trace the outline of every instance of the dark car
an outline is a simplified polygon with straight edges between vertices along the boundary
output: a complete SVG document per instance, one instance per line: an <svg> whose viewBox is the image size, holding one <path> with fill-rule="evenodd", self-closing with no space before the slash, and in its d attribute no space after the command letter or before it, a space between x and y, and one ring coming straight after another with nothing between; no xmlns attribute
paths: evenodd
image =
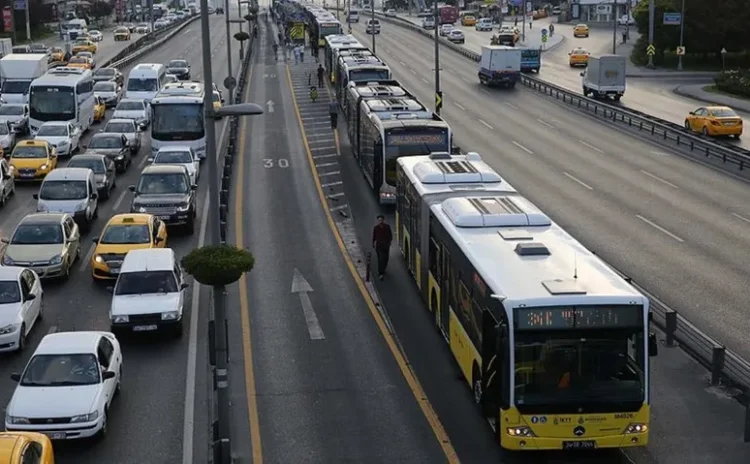
<svg viewBox="0 0 750 464"><path fill-rule="evenodd" d="M116 168L113 160L105 155L93 154L83 154L74 156L70 159L66 167L74 167L87 168L93 171L97 185L97 189L100 199L105 200L109 198L112 190L116 187Z"/></svg>
<svg viewBox="0 0 750 464"><path fill-rule="evenodd" d="M129 167L132 162L132 154L129 142L127 136L123 134L113 133L98 133L92 137L87 146L85 146L86 150L86 154L97 154L104 155L111 159L114 163L118 172L123 172Z"/></svg>
<svg viewBox="0 0 750 464"><path fill-rule="evenodd" d="M223 15L224 13L224 8L222 7L217 7L216 10L216 14L219 15Z"/></svg>
<svg viewBox="0 0 750 464"><path fill-rule="evenodd" d="M172 165L150 165L143 169L138 184L129 186L129 190L135 193L131 206L131 212L152 214L162 220L169 226L180 226L185 228L188 234L193 234L196 215L196 195L197 185L192 184L187 170L184 166Z"/></svg>
<svg viewBox="0 0 750 464"><path fill-rule="evenodd" d="M124 82L124 77L122 73L118 70L114 68L101 68L96 70L93 74L93 78L95 82L108 81L114 81L122 87Z"/></svg>
<svg viewBox="0 0 750 464"><path fill-rule="evenodd" d="M166 67L167 69L167 73L175 75L178 79L183 80L190 80L190 64L185 60L179 59L177 60L173 60L168 63Z"/></svg>

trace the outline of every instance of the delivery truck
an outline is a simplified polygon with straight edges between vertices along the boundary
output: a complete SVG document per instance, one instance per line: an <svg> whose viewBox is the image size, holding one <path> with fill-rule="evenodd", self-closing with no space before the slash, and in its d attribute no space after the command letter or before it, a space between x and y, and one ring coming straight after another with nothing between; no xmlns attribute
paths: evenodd
<svg viewBox="0 0 750 464"><path fill-rule="evenodd" d="M522 49L513 47L505 46L483 45L478 75L480 83L489 86L500 86L508 88L513 88L520 77L521 71Z"/></svg>
<svg viewBox="0 0 750 464"><path fill-rule="evenodd" d="M0 79L2 82L0 89L0 95L3 101L7 103L28 103L28 93L31 82L36 79L44 75L48 69L48 58L46 54L10 54L0 59Z"/></svg>
<svg viewBox="0 0 750 464"><path fill-rule="evenodd" d="M618 55L603 55L599 57L590 57L587 68L581 73L582 83L582 92L584 96L592 96L597 99L608 98L612 98L617 101L621 99L625 92L626 86L626 57Z"/></svg>

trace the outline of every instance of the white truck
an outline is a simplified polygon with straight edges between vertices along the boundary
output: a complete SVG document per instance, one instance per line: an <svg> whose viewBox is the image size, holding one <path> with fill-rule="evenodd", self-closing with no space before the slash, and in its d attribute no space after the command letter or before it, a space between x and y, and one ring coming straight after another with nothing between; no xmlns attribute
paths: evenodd
<svg viewBox="0 0 750 464"><path fill-rule="evenodd" d="M8 55L12 53L13 46L12 44L12 40L9 38L0 38L0 58L1 58Z"/></svg>
<svg viewBox="0 0 750 464"><path fill-rule="evenodd" d="M587 68L581 73L582 81L582 92L585 97L591 95L595 98L612 98L617 101L621 99L625 92L626 88L626 57L618 55L603 55L599 57L590 57Z"/></svg>
<svg viewBox="0 0 750 464"><path fill-rule="evenodd" d="M48 69L48 58L46 54L10 54L0 59L0 78L2 82L0 89L0 95L3 101L7 103L28 103L29 99L29 88L32 81L44 75Z"/></svg>
<svg viewBox="0 0 750 464"><path fill-rule="evenodd" d="M508 46L498 45L483 45L479 69L478 74L480 83L489 86L500 86L513 89L520 78L521 72L522 49Z"/></svg>

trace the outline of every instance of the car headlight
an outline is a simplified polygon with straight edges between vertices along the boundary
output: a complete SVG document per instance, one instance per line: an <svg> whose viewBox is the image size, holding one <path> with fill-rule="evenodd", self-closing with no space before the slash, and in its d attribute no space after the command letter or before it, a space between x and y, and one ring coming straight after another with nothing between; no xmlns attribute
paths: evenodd
<svg viewBox="0 0 750 464"><path fill-rule="evenodd" d="M116 158L117 161L120 161L124 159L124 155L118 155Z"/></svg>
<svg viewBox="0 0 750 464"><path fill-rule="evenodd" d="M112 316L112 322L116 324L121 323L128 323L129 321L129 316L127 315L115 315L117 316Z"/></svg>
<svg viewBox="0 0 750 464"><path fill-rule="evenodd" d="M48 166L47 164L43 164L38 168L41 170L45 170L49 167Z"/></svg>
<svg viewBox="0 0 750 464"><path fill-rule="evenodd" d="M176 311L171 311L169 312L165 312L161 314L161 317L163 321L177 320L180 314Z"/></svg>
<svg viewBox="0 0 750 464"><path fill-rule="evenodd" d="M99 416L99 412L97 411L92 412L92 413L73 416L71 419L71 423L75 423L90 422L95 421Z"/></svg>
<svg viewBox="0 0 750 464"><path fill-rule="evenodd" d="M101 255L95 255L94 260L96 263L100 263L100 264L105 262Z"/></svg>
<svg viewBox="0 0 750 464"><path fill-rule="evenodd" d="M16 169L17 168L13 165L10 165L9 167L11 171L15 171Z"/></svg>
<svg viewBox="0 0 750 464"><path fill-rule="evenodd" d="M178 205L177 210L181 212L189 211L190 205L191 204L187 203L186 204Z"/></svg>
<svg viewBox="0 0 750 464"><path fill-rule="evenodd" d="M11 266L15 264L15 262L13 259L6 255L7 256L3 256L2 263L3 261L3 265Z"/></svg>
<svg viewBox="0 0 750 464"><path fill-rule="evenodd" d="M29 424L29 419L24 417L20 417L16 416L6 415L6 423L17 424Z"/></svg>
<svg viewBox="0 0 750 464"><path fill-rule="evenodd" d="M60 147L65 147L69 145L69 141L65 140L63 141L62 141L58 144L57 145L58 149Z"/></svg>
<svg viewBox="0 0 750 464"><path fill-rule="evenodd" d="M138 212L141 213L146 213L147 211L145 207L141 206L142 207L138 207Z"/></svg>
<svg viewBox="0 0 750 464"><path fill-rule="evenodd" d="M51 259L49 263L52 265L62 264L62 255L60 255L58 254Z"/></svg>
<svg viewBox="0 0 750 464"><path fill-rule="evenodd" d="M38 203L37 208L37 212L48 212L49 209L48 208L45 204L41 203Z"/></svg>
<svg viewBox="0 0 750 464"><path fill-rule="evenodd" d="M22 325L19 323L12 323L14 324L9 324L3 327L0 327L0 335L3 335L12 333L16 331Z"/></svg>

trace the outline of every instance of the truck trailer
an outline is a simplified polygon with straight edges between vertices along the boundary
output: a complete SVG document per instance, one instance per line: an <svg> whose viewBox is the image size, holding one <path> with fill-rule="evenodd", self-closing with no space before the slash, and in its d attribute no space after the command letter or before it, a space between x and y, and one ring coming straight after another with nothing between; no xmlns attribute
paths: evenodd
<svg viewBox="0 0 750 464"><path fill-rule="evenodd" d="M626 57L618 55L603 55L599 57L590 57L587 68L581 73L582 81L582 92L585 97L591 95L596 99L606 98L612 98L617 101L621 99L625 92L626 86Z"/></svg>
<svg viewBox="0 0 750 464"><path fill-rule="evenodd" d="M520 78L521 71L522 49L513 47L506 46L484 45L482 51L478 74L480 83L484 85L493 86L500 86L513 89Z"/></svg>

